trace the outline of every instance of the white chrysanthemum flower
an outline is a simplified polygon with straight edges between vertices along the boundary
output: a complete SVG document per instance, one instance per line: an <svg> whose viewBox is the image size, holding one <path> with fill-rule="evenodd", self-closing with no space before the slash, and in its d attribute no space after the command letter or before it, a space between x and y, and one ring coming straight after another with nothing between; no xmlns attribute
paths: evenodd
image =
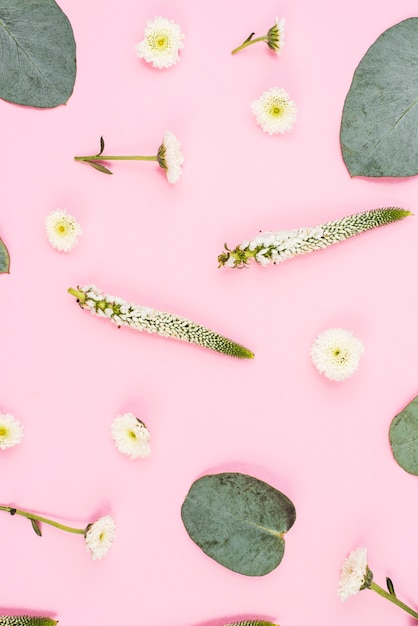
<svg viewBox="0 0 418 626"><path fill-rule="evenodd" d="M180 148L180 143L174 134L170 131L165 131L163 142L158 150L157 160L161 168L165 170L168 181L173 184L177 182L180 178L182 173L182 165L184 161L184 158Z"/></svg>
<svg viewBox="0 0 418 626"><path fill-rule="evenodd" d="M145 29L144 40L136 45L136 51L139 58L143 58L147 62L152 63L153 66L160 69L169 68L180 61L179 52L184 46L183 42L184 36L181 32L181 27L172 20L158 16L153 19L148 21Z"/></svg>
<svg viewBox="0 0 418 626"><path fill-rule="evenodd" d="M313 363L319 372L332 381L342 381L352 376L358 368L360 359L364 351L363 343L349 331L339 328L332 328L324 331L318 335L311 348L311 356Z"/></svg>
<svg viewBox="0 0 418 626"><path fill-rule="evenodd" d="M131 459L144 458L150 454L150 447L149 442L150 438L150 434L145 424L131 413L126 413L116 417L112 423L111 428L111 435L119 451Z"/></svg>
<svg viewBox="0 0 418 626"><path fill-rule="evenodd" d="M256 122L268 135L283 134L291 130L296 119L297 107L283 88L273 87L263 93L260 98L251 104L251 108L256 118Z"/></svg>
<svg viewBox="0 0 418 626"><path fill-rule="evenodd" d="M267 44L269 48L275 51L277 55L281 54L284 44L285 19L276 17L276 21L273 27L270 28L267 34Z"/></svg>
<svg viewBox="0 0 418 626"><path fill-rule="evenodd" d="M81 228L74 217L67 214L65 210L58 209L49 213L45 220L46 230L49 243L56 249L59 251L67 252L73 249L77 243L78 239L78 236L82 234Z"/></svg>
<svg viewBox="0 0 418 626"><path fill-rule="evenodd" d="M351 596L356 594L367 586L371 574L367 564L367 549L363 547L356 549L350 553L349 557L345 560L341 568L340 578L338 591L341 601L345 601Z"/></svg>
<svg viewBox="0 0 418 626"><path fill-rule="evenodd" d="M23 437L23 427L19 421L13 416L9 414L0 414L0 449L4 450L5 449L12 447L20 443Z"/></svg>
<svg viewBox="0 0 418 626"><path fill-rule="evenodd" d="M99 560L106 556L112 544L115 533L115 523L113 519L109 514L88 525L85 534L85 543L87 548L90 552L93 560Z"/></svg>

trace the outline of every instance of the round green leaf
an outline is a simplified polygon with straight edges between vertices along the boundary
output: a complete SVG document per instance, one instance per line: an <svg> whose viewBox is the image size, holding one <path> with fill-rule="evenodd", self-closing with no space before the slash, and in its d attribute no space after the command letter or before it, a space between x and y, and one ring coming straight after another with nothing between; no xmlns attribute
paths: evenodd
<svg viewBox="0 0 418 626"><path fill-rule="evenodd" d="M418 174L418 143L416 139L418 126L418 18L414 17L405 20L385 31L368 50L357 67L343 109L340 137L343 158L351 176L382 177L406 177Z"/></svg>
<svg viewBox="0 0 418 626"><path fill-rule="evenodd" d="M191 539L209 556L222 565L236 572L250 576L263 576L278 566L284 556L284 535L294 523L296 515L294 504L282 493L261 480L245 474L237 473L221 473L204 476L193 483L182 505L181 514L184 525Z"/></svg>
<svg viewBox="0 0 418 626"><path fill-rule="evenodd" d="M9 253L5 245L0 238L0 273L9 273L10 264L10 260Z"/></svg>
<svg viewBox="0 0 418 626"><path fill-rule="evenodd" d="M75 42L71 25L68 19L54 0L0 0L0 98L18 104L42 108L54 107L65 103L72 93L76 74Z"/></svg>
<svg viewBox="0 0 418 626"><path fill-rule="evenodd" d="M389 431L389 437L390 443L394 457L398 464L406 471L411 474L418 475L418 395L392 420Z"/></svg>

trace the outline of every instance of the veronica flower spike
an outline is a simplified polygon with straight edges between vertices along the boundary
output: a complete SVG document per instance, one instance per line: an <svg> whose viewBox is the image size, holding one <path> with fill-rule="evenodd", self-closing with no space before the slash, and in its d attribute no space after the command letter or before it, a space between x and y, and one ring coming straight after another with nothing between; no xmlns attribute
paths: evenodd
<svg viewBox="0 0 418 626"><path fill-rule="evenodd" d="M93 560L98 559L102 559L107 553L110 548L114 538L115 530L115 523L112 517L108 515L102 517L83 528L79 528L66 525L28 511L4 505L0 505L0 511L8 512L12 516L17 515L22 516L30 520L33 530L38 536L42 536L40 524L47 524L64 531L75 534L83 535L86 548L90 553Z"/></svg>
<svg viewBox="0 0 418 626"><path fill-rule="evenodd" d="M263 266L271 264L277 264L293 257L322 249L345 240L366 231L403 219L407 216L413 215L410 211L395 207L376 209L354 214L344 218L322 224L316 227L294 229L289 231L267 232L261 232L253 240L246 240L231 250L225 243L225 251L218 256L219 267L241 268L247 266L252 261Z"/></svg>
<svg viewBox="0 0 418 626"><path fill-rule="evenodd" d="M392 581L388 578L386 579L388 592L373 581L373 573L368 566L367 557L367 549L363 546L352 551L342 564L338 590L338 594L342 602L346 601L350 597L357 594L360 590L370 589L374 591L399 607L418 620L418 613L407 605L397 598Z"/></svg>
<svg viewBox="0 0 418 626"><path fill-rule="evenodd" d="M87 156L75 156L74 160L87 163L102 173L113 174L103 163L103 161L126 161L130 160L143 161L156 161L160 167L164 170L168 181L172 184L177 183L181 176L184 158L180 148L180 143L176 137L172 132L167 130L164 135L163 141L159 147L156 155L147 156L135 155L107 155L103 154L105 144L102 136L100 139L100 150L98 154Z"/></svg>
<svg viewBox="0 0 418 626"><path fill-rule="evenodd" d="M279 19L277 16L274 24L268 31L266 35L254 38L254 33L251 33L247 39L239 46L232 51L231 54L235 54L247 47L258 42L265 42L270 49L274 51L277 55L281 54L284 44L284 30L285 22L284 18Z"/></svg>
<svg viewBox="0 0 418 626"><path fill-rule="evenodd" d="M133 329L157 334L164 337L169 337L192 343L230 356L242 359L255 357L253 353L242 345L236 343L229 339L190 320L165 312L159 311L149 307L126 302L120 298L102 293L96 286L91 285L75 288L68 288L68 292L76 298L80 307L89 311L94 315L105 318L118 326L127 326Z"/></svg>

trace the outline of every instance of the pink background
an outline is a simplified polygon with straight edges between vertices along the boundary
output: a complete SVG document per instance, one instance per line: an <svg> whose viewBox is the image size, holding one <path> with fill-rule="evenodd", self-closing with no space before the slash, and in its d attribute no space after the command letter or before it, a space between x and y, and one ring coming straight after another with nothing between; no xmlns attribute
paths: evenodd
<svg viewBox="0 0 418 626"><path fill-rule="evenodd" d="M42 539L36 537L26 519L0 514L2 544L1 607L52 612L65 625L190 626L213 620L223 624L235 616L268 616L284 626L350 626L357 623L379 626L412 623L405 612L367 591L342 604L336 594L341 563L352 548L366 545L377 584L390 575L400 598L417 607L418 537L418 478L407 474L395 463L387 440L390 420L416 395L418 221L413 217L320 252L275 266L238 271L216 268L225 241L233 246L260 231L312 226L362 210L394 205L417 212L418 180L351 180L339 152L339 128L343 103L355 68L366 50L385 29L416 13L417 0L336 2L332 0L245 3L241 1L59 1L72 24L77 42L78 71L74 92L67 105L43 112L0 101L2 125L0 234L11 253L11 274L0 276L1 311L0 411L12 413L25 425L23 444L0 453L1 500L80 527L104 514L112 514L118 527L114 544L105 560L92 562L81 538L44 526ZM234 470L256 475L284 492L296 504L297 521L286 537L286 553L280 566L266 577L250 578L231 572L207 557L189 538L180 519L181 503L194 480L204 473ZM190 345L115 327L80 310L66 288L93 282L105 292L191 318L249 347L256 355L253 361L239 361ZM309 358L310 345L321 330L337 326L352 330L363 342L366 350L359 371L347 382L331 383L317 373ZM102 134L109 153L155 153L167 128L180 139L185 158L182 180L173 187L155 163L113 163L111 177L72 160L74 155L96 153ZM186 37L179 64L163 72L136 58L134 45L142 39L146 21L158 14L179 22ZM298 120L289 135L269 137L256 124L249 104L273 85L285 88L298 106ZM119 454L110 437L110 424L117 414L132 411L151 431L152 456L133 462ZM58 253L47 242L43 219L58 207L75 216L84 230L77 247L69 254ZM286 45L279 59L260 43L234 57L229 53L253 31L264 35L278 14L286 18Z"/></svg>

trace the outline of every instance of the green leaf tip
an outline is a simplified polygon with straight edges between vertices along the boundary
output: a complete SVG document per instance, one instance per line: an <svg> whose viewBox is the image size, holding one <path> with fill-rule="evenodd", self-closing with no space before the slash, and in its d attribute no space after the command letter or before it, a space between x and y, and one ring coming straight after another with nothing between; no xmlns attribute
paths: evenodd
<svg viewBox="0 0 418 626"><path fill-rule="evenodd" d="M242 345L227 338L186 318L133 303L129 303L119 298L105 294L92 285L88 285L83 287L69 288L67 292L76 298L81 308L88 310L93 314L101 317L105 317L118 326L127 326L138 331L144 331L157 334L164 337L170 337L194 344L239 359L254 359L254 353Z"/></svg>

